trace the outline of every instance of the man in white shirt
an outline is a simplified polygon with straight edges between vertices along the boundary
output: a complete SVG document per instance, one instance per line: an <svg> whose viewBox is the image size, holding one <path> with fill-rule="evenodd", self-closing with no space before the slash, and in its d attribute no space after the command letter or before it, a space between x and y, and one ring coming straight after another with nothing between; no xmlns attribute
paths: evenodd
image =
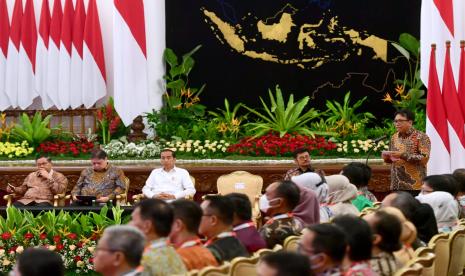
<svg viewBox="0 0 465 276"><path fill-rule="evenodd" d="M148 198L156 198L166 200L172 200L180 198L184 198L195 194L196 190L187 170L175 166L176 158L175 152L169 149L162 149L160 161L163 168L154 169L147 180L145 185L142 190L143 194Z"/></svg>

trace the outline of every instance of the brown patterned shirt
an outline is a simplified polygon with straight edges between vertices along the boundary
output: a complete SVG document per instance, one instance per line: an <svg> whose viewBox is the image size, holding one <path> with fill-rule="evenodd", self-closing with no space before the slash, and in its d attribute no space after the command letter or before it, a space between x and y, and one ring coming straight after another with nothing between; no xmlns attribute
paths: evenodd
<svg viewBox="0 0 465 276"><path fill-rule="evenodd" d="M290 236L300 235L302 228L301 224L296 221L293 217L288 217L284 218L276 219L271 219L263 226L259 229L259 233L265 241L269 249L273 248L277 244L283 245L285 239Z"/></svg>
<svg viewBox="0 0 465 276"><path fill-rule="evenodd" d="M77 182L71 193L74 196L78 195L95 196L98 198L101 197L109 197L110 199L114 199L116 195L122 194L125 190L124 176L124 172L120 169L114 166L108 165L104 171L98 172L93 170L93 168L87 168L82 171L80 177Z"/></svg>
<svg viewBox="0 0 465 276"><path fill-rule="evenodd" d="M403 153L400 159L395 161L390 161L391 165L391 190L421 190L422 180L426 175L426 166L430 155L431 145L430 139L426 134L415 129L411 128L406 134L401 134L397 132L392 136L390 143L390 151L399 151Z"/></svg>
<svg viewBox="0 0 465 276"><path fill-rule="evenodd" d="M32 202L40 203L47 202L51 204L53 203L53 196L56 194L65 193L68 182L67 178L62 174L58 172L51 170L51 180L38 176L38 172L33 172L28 175L25 179L22 185L15 188L14 191L15 195L22 196L18 201L26 205Z"/></svg>

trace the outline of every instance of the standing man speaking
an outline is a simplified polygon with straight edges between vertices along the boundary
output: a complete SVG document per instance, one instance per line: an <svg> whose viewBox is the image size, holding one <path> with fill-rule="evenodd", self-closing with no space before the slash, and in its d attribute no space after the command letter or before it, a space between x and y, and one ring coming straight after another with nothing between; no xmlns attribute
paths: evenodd
<svg viewBox="0 0 465 276"><path fill-rule="evenodd" d="M415 118L414 113L409 110L403 109L395 113L394 124L397 131L391 138L389 151L382 152L382 157L386 163L391 163L391 190L404 190L408 191L421 190L422 180L426 175L426 165L429 159L431 147L431 143L429 137L424 133L415 129L413 125Z"/></svg>

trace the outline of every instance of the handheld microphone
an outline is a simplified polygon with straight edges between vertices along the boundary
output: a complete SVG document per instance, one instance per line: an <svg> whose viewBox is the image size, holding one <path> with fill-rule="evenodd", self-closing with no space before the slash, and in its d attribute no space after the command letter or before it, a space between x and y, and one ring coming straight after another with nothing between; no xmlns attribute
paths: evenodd
<svg viewBox="0 0 465 276"><path fill-rule="evenodd" d="M377 143L385 139L386 137L387 139L387 135L383 135L383 136L377 138L373 140L372 139L372 143Z"/></svg>

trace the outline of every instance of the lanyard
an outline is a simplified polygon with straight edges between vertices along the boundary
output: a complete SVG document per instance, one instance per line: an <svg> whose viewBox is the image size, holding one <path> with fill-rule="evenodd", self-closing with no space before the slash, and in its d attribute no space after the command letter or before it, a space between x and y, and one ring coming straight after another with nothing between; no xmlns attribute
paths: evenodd
<svg viewBox="0 0 465 276"><path fill-rule="evenodd" d="M204 246L208 246L212 244L215 241L222 238L230 237L234 237L237 235L233 232L229 231L227 232L223 232L212 238L207 241Z"/></svg>
<svg viewBox="0 0 465 276"><path fill-rule="evenodd" d="M202 245L202 244L201 240L197 238L197 239L187 241L182 244L181 245L179 248L185 248L192 247L198 245Z"/></svg>
<svg viewBox="0 0 465 276"><path fill-rule="evenodd" d="M252 222L246 222L248 223L244 223L237 226L233 228L233 231L237 231L248 228L253 227L256 225Z"/></svg>
<svg viewBox="0 0 465 276"><path fill-rule="evenodd" d="M293 214L291 213L285 213L287 214L282 214L274 216L264 224L268 225L271 224L276 220L287 218L292 218L293 216Z"/></svg>

